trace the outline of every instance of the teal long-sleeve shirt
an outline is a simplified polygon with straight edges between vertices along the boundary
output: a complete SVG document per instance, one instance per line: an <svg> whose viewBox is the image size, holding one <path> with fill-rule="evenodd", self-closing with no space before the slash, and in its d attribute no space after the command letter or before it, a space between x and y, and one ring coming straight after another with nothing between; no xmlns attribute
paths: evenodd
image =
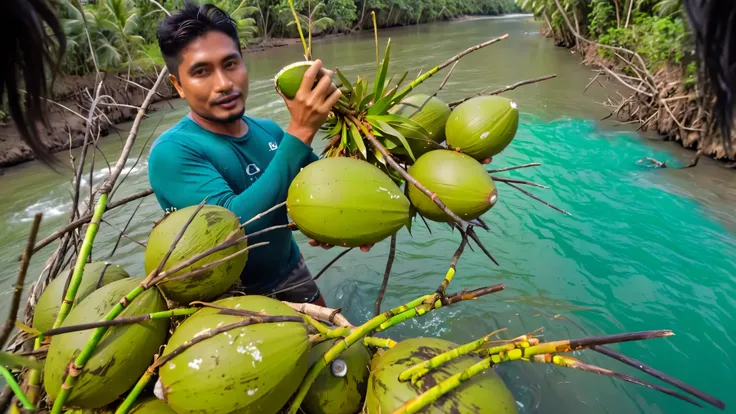
<svg viewBox="0 0 736 414"><path fill-rule="evenodd" d="M207 197L207 203L222 206L236 214L242 223L276 205L285 201L290 184L301 168L318 159L310 147L292 135L285 132L274 121L243 116L248 128L247 134L239 138L213 133L201 127L187 116L156 139L150 151L148 170L149 180L160 206L165 210L179 209L201 203ZM280 229L249 240L249 244L266 241L270 244L252 250L240 279L248 291L259 292L271 289L284 279L300 260L300 252L290 229ZM282 208L246 226L245 231L251 233L271 226L288 223L286 208Z"/></svg>

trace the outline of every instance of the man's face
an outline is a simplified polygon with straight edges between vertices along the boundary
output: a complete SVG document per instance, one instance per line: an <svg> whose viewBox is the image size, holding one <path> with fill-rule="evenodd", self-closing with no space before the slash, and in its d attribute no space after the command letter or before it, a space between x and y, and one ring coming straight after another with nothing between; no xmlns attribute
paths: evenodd
<svg viewBox="0 0 736 414"><path fill-rule="evenodd" d="M178 78L171 76L171 80L181 97L186 100L192 111L201 117L210 121L226 123L239 119L244 113L246 100L248 92L248 74L238 47L234 41L224 33L211 31L191 42L186 48L181 51Z"/></svg>

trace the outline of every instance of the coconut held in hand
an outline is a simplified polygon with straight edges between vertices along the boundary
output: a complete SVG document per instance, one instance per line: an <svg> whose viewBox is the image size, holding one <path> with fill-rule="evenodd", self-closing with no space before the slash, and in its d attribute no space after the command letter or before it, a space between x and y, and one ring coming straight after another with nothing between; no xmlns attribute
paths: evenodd
<svg viewBox="0 0 736 414"><path fill-rule="evenodd" d="M274 79L276 89L282 93L287 99L293 99L296 95L301 85L304 75L308 69L314 63L311 61L299 61L286 66L278 72ZM317 74L313 88L317 83L322 75L321 71Z"/></svg>
<svg viewBox="0 0 736 414"><path fill-rule="evenodd" d="M479 217L490 209L498 199L496 186L488 173L478 161L467 155L448 150L434 150L418 158L407 172L415 178L438 197L450 210L465 220L471 220ZM443 222L448 220L447 214L437 206L435 202L414 186L410 184L408 193L412 204L422 216L434 221Z"/></svg>
<svg viewBox="0 0 736 414"><path fill-rule="evenodd" d="M517 106L514 102L499 96L479 96L468 100L457 106L451 113L446 125L446 138L449 148L460 151L471 156L477 160L481 160L492 157L504 150L512 141L517 131L519 118Z"/></svg>

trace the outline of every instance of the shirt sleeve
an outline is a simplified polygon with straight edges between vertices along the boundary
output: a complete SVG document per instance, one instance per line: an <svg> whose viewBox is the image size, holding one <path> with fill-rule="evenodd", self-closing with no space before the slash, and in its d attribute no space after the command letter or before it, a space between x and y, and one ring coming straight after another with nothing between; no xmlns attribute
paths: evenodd
<svg viewBox="0 0 736 414"><path fill-rule="evenodd" d="M165 204L178 209L193 205L197 205L207 198L206 204L218 205L228 209L237 215L242 224L258 214L286 200L290 184L312 153L312 149L297 138L285 132L280 144L267 168L253 184L240 194L236 194L212 163L194 149L178 142L161 142L152 148L149 158L149 180L157 198ZM270 226L271 220L255 220L244 229L248 234Z"/></svg>

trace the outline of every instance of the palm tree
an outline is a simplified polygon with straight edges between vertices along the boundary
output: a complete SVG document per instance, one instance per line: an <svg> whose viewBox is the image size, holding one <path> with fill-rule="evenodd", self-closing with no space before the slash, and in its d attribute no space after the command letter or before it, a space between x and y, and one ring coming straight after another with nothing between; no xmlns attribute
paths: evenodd
<svg viewBox="0 0 736 414"><path fill-rule="evenodd" d="M323 9L325 5L323 1L321 1L312 8L312 0L307 0L307 15L299 13L297 14L301 25L306 27L308 31L308 49L311 54L312 46L312 34L314 27L322 31L323 31L335 25L334 20L324 15ZM287 24L287 27L296 24L293 20Z"/></svg>

